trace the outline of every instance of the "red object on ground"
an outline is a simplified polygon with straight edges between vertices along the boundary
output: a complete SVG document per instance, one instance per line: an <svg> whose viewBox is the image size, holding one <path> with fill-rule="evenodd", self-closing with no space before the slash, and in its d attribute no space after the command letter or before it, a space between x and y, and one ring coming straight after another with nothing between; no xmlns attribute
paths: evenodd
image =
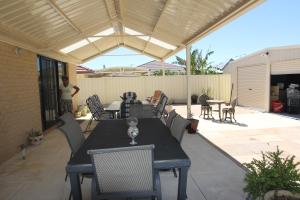
<svg viewBox="0 0 300 200"><path fill-rule="evenodd" d="M283 111L283 106L282 102L278 100L274 100L273 102L272 100L272 108L273 112L279 113Z"/></svg>

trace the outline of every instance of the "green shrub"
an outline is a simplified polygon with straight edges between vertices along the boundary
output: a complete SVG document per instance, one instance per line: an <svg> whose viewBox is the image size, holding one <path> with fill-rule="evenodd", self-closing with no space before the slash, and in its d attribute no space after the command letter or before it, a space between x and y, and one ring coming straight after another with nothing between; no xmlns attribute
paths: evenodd
<svg viewBox="0 0 300 200"><path fill-rule="evenodd" d="M244 191L252 195L253 199L262 199L265 193L271 190L287 190L291 192L300 192L300 175L299 171L297 167L300 163L298 162L296 163L294 162L295 156L289 156L285 158L281 156L283 152L278 149L278 146L276 152L270 152L262 153L262 160L252 159L254 160L249 163L244 164L250 171L246 175L245 179L246 185Z"/></svg>

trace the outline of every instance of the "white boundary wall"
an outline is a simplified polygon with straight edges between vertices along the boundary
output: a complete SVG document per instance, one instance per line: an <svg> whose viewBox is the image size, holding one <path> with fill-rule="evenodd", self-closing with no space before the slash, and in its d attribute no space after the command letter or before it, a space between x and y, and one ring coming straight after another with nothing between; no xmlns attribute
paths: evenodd
<svg viewBox="0 0 300 200"><path fill-rule="evenodd" d="M86 78L78 79L78 86L80 89L78 97L78 104L80 105L85 104L85 100L90 96L94 94L98 95L103 103L107 104L115 100L120 100L120 95L127 91L132 91L136 92L139 100L143 100L147 97L152 96L155 90L160 89L168 96L171 102L186 103L187 98L186 83L186 76L182 75L176 76L153 76L131 77L115 77L93 78ZM202 94L203 89L210 89L209 95L215 99L220 99L229 101L230 97L231 81L230 75L192 75L190 79L191 81L191 88L192 94L196 94L198 95Z"/></svg>

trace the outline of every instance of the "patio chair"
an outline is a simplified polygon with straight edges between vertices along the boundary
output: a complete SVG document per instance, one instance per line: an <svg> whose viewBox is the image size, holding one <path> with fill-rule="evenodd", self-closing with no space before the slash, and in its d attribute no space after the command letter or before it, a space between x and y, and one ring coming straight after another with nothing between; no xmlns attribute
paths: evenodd
<svg viewBox="0 0 300 200"><path fill-rule="evenodd" d="M104 108L104 107L99 98L98 95L94 95L86 99L86 103L92 115L85 130L85 132L89 132L88 131L91 125L93 120L94 120L98 121L112 118L111 113L107 113Z"/></svg>
<svg viewBox="0 0 300 200"><path fill-rule="evenodd" d="M209 97L205 94L203 94L199 97L199 101L201 105L201 112L199 117L201 117L203 113L203 118L205 119L207 115L207 118L208 120L211 116L212 119L212 106L210 106L207 102L208 99L209 101Z"/></svg>
<svg viewBox="0 0 300 200"><path fill-rule="evenodd" d="M66 113L60 117L60 119L63 123L64 124L58 128L64 133L64 134L68 142L69 146L71 150L70 158L70 160L73 156L79 149L84 142L85 140L85 138L82 132L82 130L79 124L75 119L72 113ZM83 182L83 178L86 177L90 178L91 176L91 174L82 174L81 183ZM66 174L65 178L65 182L67 180L68 174ZM70 191L69 200L71 197L71 193Z"/></svg>
<svg viewBox="0 0 300 200"><path fill-rule="evenodd" d="M162 93L159 101L157 105L154 109L154 113L156 117L161 118L162 118L165 110L165 107L168 101L168 97L163 93Z"/></svg>
<svg viewBox="0 0 300 200"><path fill-rule="evenodd" d="M161 97L162 91L160 90L155 90L154 94L153 95L153 96L147 98L146 100L151 104L155 106L157 105Z"/></svg>
<svg viewBox="0 0 300 200"><path fill-rule="evenodd" d="M185 130L186 132L186 128L190 123L190 122L179 115L177 114L174 118L172 124L171 122L170 130L173 137L180 143L181 143ZM174 177L178 178L177 177L176 169L174 167L173 169Z"/></svg>
<svg viewBox="0 0 300 200"><path fill-rule="evenodd" d="M105 110L103 104L102 104L98 95L94 94L92 97L94 100L95 105L100 109L100 111L104 112Z"/></svg>
<svg viewBox="0 0 300 200"><path fill-rule="evenodd" d="M141 101L129 98L127 99L122 101L121 105L120 106L120 114L121 118L126 118L130 117L130 113L131 107L134 107L134 105L139 104L141 105L142 103Z"/></svg>
<svg viewBox="0 0 300 200"><path fill-rule="evenodd" d="M174 109L168 113L168 116L166 121L166 125L169 129L170 128L175 117L178 115Z"/></svg>
<svg viewBox="0 0 300 200"><path fill-rule="evenodd" d="M226 102L225 104L226 106L230 106L232 99L232 97L234 86L233 82L231 85L230 97L229 102Z"/></svg>
<svg viewBox="0 0 300 200"><path fill-rule="evenodd" d="M222 110L223 115L223 119L224 121L228 118L227 115L228 114L230 115L230 119L231 123L233 118L234 119L236 123L235 114L235 108L237 104L237 98L235 98L231 103L231 105L229 106L225 106Z"/></svg>
<svg viewBox="0 0 300 200"><path fill-rule="evenodd" d="M119 97L123 100L123 101L129 99L136 100L137 96L135 92L124 92L122 96Z"/></svg>
<svg viewBox="0 0 300 200"><path fill-rule="evenodd" d="M159 171L154 169L153 164L153 156L154 145L146 145L144 146L139 146L107 149L89 150L88 153L91 157L94 171L94 177L92 181L92 199L113 199L118 198L149 197L153 198L155 197L159 200L161 200L161 191Z"/></svg>
<svg viewBox="0 0 300 200"><path fill-rule="evenodd" d="M155 117L153 110L153 107L149 105L137 104L131 104L130 107L129 111L129 115L130 117L143 118L151 118Z"/></svg>

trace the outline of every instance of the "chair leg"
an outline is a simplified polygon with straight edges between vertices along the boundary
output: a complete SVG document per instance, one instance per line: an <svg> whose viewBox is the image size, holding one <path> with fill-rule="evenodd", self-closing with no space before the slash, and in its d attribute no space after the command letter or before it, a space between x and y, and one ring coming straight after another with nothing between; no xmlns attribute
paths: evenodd
<svg viewBox="0 0 300 200"><path fill-rule="evenodd" d="M65 179L65 183L67 181L68 173L66 171ZM69 160L72 158L73 154L71 152Z"/></svg>
<svg viewBox="0 0 300 200"><path fill-rule="evenodd" d="M91 191L91 199L94 200L96 199L96 189L97 191L96 186L96 182L95 177L92 178Z"/></svg>
<svg viewBox="0 0 300 200"><path fill-rule="evenodd" d="M200 116L199 117L203 116L202 115L203 110L201 106Z"/></svg>
<svg viewBox="0 0 300 200"><path fill-rule="evenodd" d="M230 121L232 124L232 112L229 112L230 116Z"/></svg>
<svg viewBox="0 0 300 200"><path fill-rule="evenodd" d="M72 191L70 191L69 195L68 200L71 200L72 198Z"/></svg>
<svg viewBox="0 0 300 200"><path fill-rule="evenodd" d="M174 167L172 170L175 178L179 177L177 175L176 169Z"/></svg>
<svg viewBox="0 0 300 200"><path fill-rule="evenodd" d="M93 118L92 116L88 123L84 132L84 133L89 132L89 129L92 123L93 119Z"/></svg>
<svg viewBox="0 0 300 200"><path fill-rule="evenodd" d="M233 118L236 123L235 115L235 112L233 112Z"/></svg>
<svg viewBox="0 0 300 200"><path fill-rule="evenodd" d="M83 182L84 176L82 174L81 177L81 185Z"/></svg>
<svg viewBox="0 0 300 200"><path fill-rule="evenodd" d="M65 182L66 182L68 177L68 173L66 173L65 178Z"/></svg>
<svg viewBox="0 0 300 200"><path fill-rule="evenodd" d="M209 108L211 118L213 118L212 112L212 108Z"/></svg>
<svg viewBox="0 0 300 200"><path fill-rule="evenodd" d="M161 200L162 199L161 188L161 182L160 181L159 170L156 175L156 180L155 178L156 184L157 198L157 200Z"/></svg>

